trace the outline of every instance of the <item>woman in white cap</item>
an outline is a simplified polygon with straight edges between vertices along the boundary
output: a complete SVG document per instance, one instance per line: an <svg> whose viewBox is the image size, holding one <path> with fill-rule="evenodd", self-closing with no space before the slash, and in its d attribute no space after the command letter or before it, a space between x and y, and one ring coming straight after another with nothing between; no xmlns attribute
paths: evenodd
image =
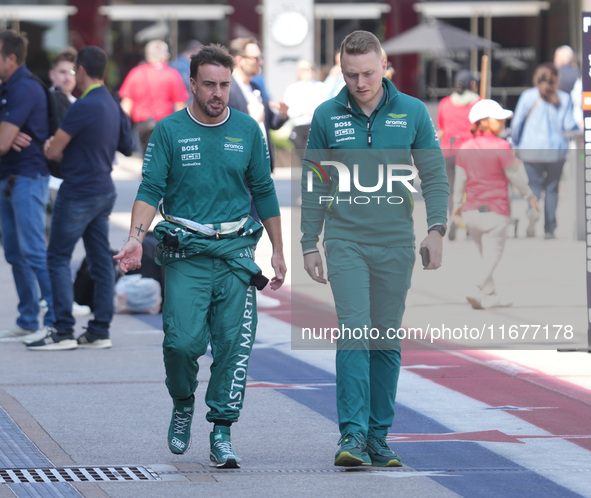
<svg viewBox="0 0 591 498"><path fill-rule="evenodd" d="M468 231L478 247L481 257L481 263L477 274L476 289L466 297L473 308L478 309L502 306L511 306L510 302L502 300L497 293L493 277L493 273L503 254L510 217L510 205L508 191L509 182L527 199L534 210L538 210L537 198L528 186L528 178L522 165L517 162L508 142L498 136L503 132L506 119L512 117L512 111L504 109L496 102L489 99L478 101L469 112L469 120L473 124L472 137L461 146L456 158L456 173L454 189L454 203L453 216L457 218L462 217Z"/></svg>

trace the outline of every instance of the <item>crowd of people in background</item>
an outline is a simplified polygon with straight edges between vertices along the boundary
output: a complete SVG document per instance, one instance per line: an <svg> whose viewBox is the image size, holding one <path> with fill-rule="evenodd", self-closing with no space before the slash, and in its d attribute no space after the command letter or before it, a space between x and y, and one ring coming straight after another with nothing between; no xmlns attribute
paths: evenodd
<svg viewBox="0 0 591 498"><path fill-rule="evenodd" d="M576 57L571 47L564 45L555 50L553 63L543 63L534 72L533 85L520 96L508 128L499 131L500 140L508 140L527 174L528 184L544 215L544 239L555 238L558 188L567 154L568 140L564 134L582 126L581 79ZM271 169L274 169L274 152L270 132L286 126L297 158L303 159L313 114L318 105L337 94L345 85L338 51L335 57L335 64L327 70L324 80L312 61L302 60L298 62L294 82L287 86L281 100L274 100L268 95L262 75L264 60L261 49L255 38L237 38L228 43L229 51L236 63L232 76L229 106L249 114L259 123L271 155ZM127 74L118 90L122 109L130 116L134 129L136 151L145 154L150 136L157 122L166 116L189 105L192 100L190 69L190 58L204 45L197 39L188 42L175 60L171 61L168 46L163 40L153 40L146 44L143 61ZM470 215L458 208L459 197L453 193L455 184L463 185L465 167L457 164L457 155L467 142L475 146L475 123L469 118L474 106L482 100L478 92L479 77L464 68L456 73L452 93L440 101L435 119L438 136L446 161L446 171L450 188L448 239L455 240L457 226L468 228L467 236L487 240L487 234L478 235L467 227L465 217ZM49 286L44 284L44 270L33 265L30 270L38 276L20 277L16 253L5 246L6 257L12 265L21 301L17 324L1 334L26 335L25 343L39 339L47 330L35 324L39 302L35 289L40 284L46 325L53 320L52 298ZM76 50L66 47L53 58L49 75L52 90L59 96L64 110L75 101ZM5 191L19 192L13 178L20 178L9 172L13 158L22 158L4 144L2 181L6 183ZM540 212L530 206L526 214L526 237L535 237ZM62 180L51 176L49 183L49 213L51 213ZM38 243L22 247L39 247L39 255L27 255L27 266L36 260L44 260L43 249ZM19 226L8 218L1 223L5 237ZM17 79L21 73L29 73L23 59L14 64ZM89 310L73 302L73 315L87 314ZM10 76L4 65L4 92L11 87ZM469 187L463 191L463 201L470 207L471 200ZM20 130L41 134L35 123ZM389 62L386 77L391 80L395 72ZM34 83L27 78L20 87L27 88ZM496 299L478 299L478 306ZM35 156L35 146L23 152ZM463 172L459 183L455 179L457 171ZM46 235L48 239L51 218L48 217ZM520 214L511 213L509 219L513 221ZM25 136L20 133L14 146ZM257 216L253 203L251 215ZM40 164L46 160L42 157L37 157ZM23 282L28 282L26 291Z"/></svg>
<svg viewBox="0 0 591 498"><path fill-rule="evenodd" d="M499 140L507 139L520 163L524 165L530 189L541 206L540 211L529 206L526 215L526 237L534 237L541 211L544 216L544 239L556 238L558 189L567 154L568 140L564 133L582 127L581 80L576 55L570 46L562 45L555 50L553 62L539 65L534 74L532 88L522 92L508 126L499 132ZM312 61L299 60L293 83L287 86L281 100L273 100L266 90L262 73L264 57L255 38L238 38L228 42L229 51L236 63L232 76L229 106L248 114L258 122L269 149L272 171L275 163L270 131L286 126L297 158L303 159L313 114L318 105L337 94L345 85L338 51L333 66L325 71L326 77L322 79L319 71ZM192 100L190 69L190 59L203 45L198 39L188 41L176 59L171 61L168 45L163 40L153 40L146 44L143 61L127 74L118 90L121 107L133 122L136 151L144 155L155 124L166 116L189 105ZM475 146L474 122L469 119L475 104L483 101L478 91L479 77L464 68L456 73L452 93L440 101L435 119L438 136L446 161L446 171L450 188L448 238L454 241L457 227L468 228L467 237L476 236L476 232L467 227L465 211L457 210L458 197L454 190L456 172L461 171L464 180L464 166L458 166L456 159L459 151L468 142ZM46 326L53 320L52 297L41 266L32 265L29 277L17 276L21 272L17 257L5 243L5 255L12 265L21 302L17 324L0 334L25 335L25 342L36 340L46 332L46 328L36 325L39 300L33 287L40 286ZM53 90L59 97L65 109L76 101L76 50L67 46L53 58L48 76ZM10 170L12 162L22 159L1 139L3 150L1 182L6 183L5 191L18 192L20 173L15 176ZM62 180L51 175L49 183L49 213L51 213ZM44 248L38 244L24 244L21 240L20 247L37 247L40 253L26 255L27 262L44 260ZM7 240L13 225L16 234L19 223L12 223L5 209L1 227ZM30 74L23 59L15 60L13 83L23 73ZM36 123L23 124L19 130L43 136ZM5 93L13 86L9 80L12 75L4 64L3 75ZM34 156L41 166L45 160L33 146L22 153ZM89 309L74 302L72 312L76 315L87 314ZM470 206L470 187L463 192L465 205ZM26 78L19 87L27 89L35 83ZM388 63L386 77L392 79L395 69ZM13 149L27 135L17 133ZM51 218L49 214L46 224L46 236L48 241ZM521 213L511 213L509 219L513 220ZM251 215L257 216L253 203ZM2 124L5 128L10 125L6 119ZM24 140L25 149L31 143Z"/></svg>
<svg viewBox="0 0 591 498"><path fill-rule="evenodd" d="M520 95L514 112L504 109L495 101L482 99L477 92L477 77L465 69L457 73L453 93L439 102L437 119L441 144L446 160L446 169L450 185L450 240L454 240L457 225L464 226L477 245L481 258L474 289L469 291L466 299L476 309L504 306L510 306L511 302L499 296L492 276L502 256L508 225L523 213L512 213L508 185L512 184L528 201L526 237L535 237L538 220L540 216L538 204L543 202L544 224L544 240L556 239L558 195L559 186L569 147L568 133L582 128L581 77L572 48L565 45L556 48L554 62L541 63L533 74L533 86ZM505 130L505 121L512 118L510 130Z"/></svg>

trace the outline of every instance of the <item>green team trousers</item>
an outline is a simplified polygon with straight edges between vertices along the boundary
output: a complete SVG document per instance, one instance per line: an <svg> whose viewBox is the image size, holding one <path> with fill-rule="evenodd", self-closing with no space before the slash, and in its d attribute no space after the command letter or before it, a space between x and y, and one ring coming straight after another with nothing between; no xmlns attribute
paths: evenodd
<svg viewBox="0 0 591 498"><path fill-rule="evenodd" d="M225 259L197 255L166 264L165 300L163 307L163 327L164 331L163 352L166 375L166 383L170 396L174 399L183 399L191 396L197 388L198 358L205 353L210 342L213 360L205 401L210 409L206 416L209 422L219 421L236 422L243 404L247 375L248 362L255 338L257 319L255 287L250 286L234 274Z"/></svg>
<svg viewBox="0 0 591 498"><path fill-rule="evenodd" d="M327 272L334 298L340 328L342 333L337 342L336 363L337 405L340 434L359 433L366 437L369 430L380 436L385 436L394 419L396 393L400 367L400 340L391 332L400 328L415 259L414 247L389 247L375 246L343 240L330 239L325 242Z"/></svg>

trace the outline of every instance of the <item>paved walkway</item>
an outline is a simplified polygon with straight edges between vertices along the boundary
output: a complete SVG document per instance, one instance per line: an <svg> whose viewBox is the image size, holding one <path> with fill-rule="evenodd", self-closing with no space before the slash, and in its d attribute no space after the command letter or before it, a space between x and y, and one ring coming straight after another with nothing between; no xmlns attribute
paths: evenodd
<svg viewBox="0 0 591 498"><path fill-rule="evenodd" d="M278 307L261 309L259 329L251 362L245 410L233 431L233 443L243 459L242 469L224 471L208 468L208 425L204 419L209 357L202 358L192 447L183 457L170 454L165 441L171 406L163 381L160 315L116 315L112 326L113 349L100 351L30 352L18 341L0 340L0 498L11 496L159 497L164 496L381 496L591 496L591 355L580 352L557 352L557 347L586 347L587 333L584 243L572 241L568 224L568 190L561 189L558 240L511 238L497 274L499 287L515 304L510 308L475 312L463 299L477 261L475 245L460 232L457 241L445 243L445 266L435 273L416 268L403 325L431 331L427 339L407 342L404 352L396 419L388 438L405 463L402 469L343 470L332 466L338 435L334 402L334 352L326 340L295 349L302 327L333 320L329 294L302 276L298 244L297 211L290 208L285 170L275 175L281 187L286 247L291 264L288 284L277 293L264 292L280 300ZM125 237L132 200L138 185L139 162L126 160L116 170L119 197L112 221L111 243L118 248ZM9 266L0 257L0 311L6 327L15 320L16 299ZM460 345L432 338L436 328L461 329L485 331ZM268 271L269 244L262 242L256 257ZM422 233L421 204L417 203L417 233ZM504 326L506 340L498 343ZM78 318L79 333L86 321Z"/></svg>

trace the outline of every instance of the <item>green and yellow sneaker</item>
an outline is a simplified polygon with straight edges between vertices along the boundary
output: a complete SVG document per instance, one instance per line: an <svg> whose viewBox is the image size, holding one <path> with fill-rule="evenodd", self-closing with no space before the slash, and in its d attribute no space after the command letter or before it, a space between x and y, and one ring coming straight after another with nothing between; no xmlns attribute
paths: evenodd
<svg viewBox="0 0 591 498"><path fill-rule="evenodd" d="M362 465L367 466L371 465L371 460L366 450L366 442L364 437L359 433L348 433L341 437L338 443L340 447L339 451L336 453L334 465L337 466L353 467Z"/></svg>
<svg viewBox="0 0 591 498"><path fill-rule="evenodd" d="M230 427L214 425L214 431L210 433L210 465L219 468L238 468L241 460L235 453L232 447L230 437Z"/></svg>
<svg viewBox="0 0 591 498"><path fill-rule="evenodd" d="M367 440L367 452L371 460L371 465L381 467L401 467L402 465L401 458L394 452L390 448L386 441L385 437L381 437L370 431Z"/></svg>
<svg viewBox="0 0 591 498"><path fill-rule="evenodd" d="M168 433L168 446L172 453L177 454L183 454L188 450L190 443L190 436L191 424L194 411L194 395L189 400L173 400L174 404L171 420Z"/></svg>

